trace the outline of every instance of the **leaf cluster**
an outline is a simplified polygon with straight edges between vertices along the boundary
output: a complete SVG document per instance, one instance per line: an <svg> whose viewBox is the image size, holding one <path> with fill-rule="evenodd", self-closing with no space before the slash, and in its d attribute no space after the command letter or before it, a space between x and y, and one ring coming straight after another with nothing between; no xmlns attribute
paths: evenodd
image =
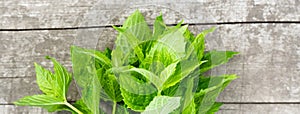
<svg viewBox="0 0 300 114"><path fill-rule="evenodd" d="M164 23L162 15L156 17L152 30L146 22L142 14L136 10L124 23L122 27L112 27L119 32L118 36L115 42L115 46L114 50L108 49L101 51L86 49L74 46L71 47L73 76L79 88L81 95L81 99L72 104L68 103L66 96L68 88L72 78L70 73L54 59L50 58L54 64L54 69L55 73L50 72L39 65L35 63L36 71L37 83L44 94L40 95L28 96L19 100L14 104L21 105L39 106L46 109L51 112L63 110L67 110L73 113L86 114L92 114L107 113L110 111L105 111L102 107L100 102L105 102L111 105L112 109L111 113L131 113L154 114L211 114L217 111L222 104L215 101L222 90L233 80L238 77L233 74L226 74L218 76L205 76L205 72L226 62L239 52L227 51L205 51L205 37L208 33L213 32L215 28L206 30L195 36L188 30L188 25L182 25L182 22L174 26L169 27Z"/></svg>

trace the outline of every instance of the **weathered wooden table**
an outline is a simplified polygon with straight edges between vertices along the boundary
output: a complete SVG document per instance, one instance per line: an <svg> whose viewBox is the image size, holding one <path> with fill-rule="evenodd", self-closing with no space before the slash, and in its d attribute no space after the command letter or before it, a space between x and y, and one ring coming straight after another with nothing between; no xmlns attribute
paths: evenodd
<svg viewBox="0 0 300 114"><path fill-rule="evenodd" d="M217 100L225 104L218 113L223 114L295 114L300 113L300 0L201 0L195 1L187 0L175 2L163 2L159 0L154 0L143 5L142 4L148 0L142 0L138 2L125 2L122 0L97 1L93 0L86 1L82 0L0 0L0 100L0 114L44 114L48 113L40 108L14 106L12 102L26 95L31 95L40 93L35 82L34 61L50 68L51 64L50 61L45 60L44 56L49 55L56 58L69 68L71 67L69 47L76 42L89 44L95 40L90 38L98 37L96 48L101 49L107 46L112 46L116 33L109 25L120 25L129 14L138 8L145 14L150 23L161 11L165 16L165 21L169 24L174 24L178 22L183 18L190 27L194 33L198 33L202 30L213 26L218 27L216 31L208 36L206 40L210 49L223 49L239 51L241 54L235 58L226 66L219 67L216 71L226 70L227 73L236 73L241 77L232 83ZM74 100L79 97L75 87L71 87L69 100ZM83 38L87 42L80 42Z"/></svg>

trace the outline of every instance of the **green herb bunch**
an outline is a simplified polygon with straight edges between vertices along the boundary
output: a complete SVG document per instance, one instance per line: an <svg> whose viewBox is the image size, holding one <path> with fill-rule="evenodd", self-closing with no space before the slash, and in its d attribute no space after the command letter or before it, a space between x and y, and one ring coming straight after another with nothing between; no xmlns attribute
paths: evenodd
<svg viewBox="0 0 300 114"><path fill-rule="evenodd" d="M54 73L35 63L37 83L43 93L39 95L27 96L15 102L16 105L38 106L46 109L50 112L65 110L69 111L75 114L93 114L106 113L121 114L125 113L160 114L211 114L219 110L222 104L215 101L222 90L233 80L237 78L235 74L216 76L205 76L205 72L215 67L225 63L231 58L239 52L229 51L205 51L205 36L209 33L214 31L214 28L206 30L195 36L187 29L188 25L182 25L182 21L175 26L168 27L163 21L162 15L156 17L152 30L145 21L143 15L137 10L127 19L121 27L112 27L120 33L115 42L115 48L112 50L108 48L102 51L86 49L75 46L71 47L72 66L74 78L81 94L81 99L73 103L67 101L66 96L72 77L72 73L70 73L59 63L54 58L46 57L52 60L54 65ZM111 106L111 110L103 108L103 104Z"/></svg>

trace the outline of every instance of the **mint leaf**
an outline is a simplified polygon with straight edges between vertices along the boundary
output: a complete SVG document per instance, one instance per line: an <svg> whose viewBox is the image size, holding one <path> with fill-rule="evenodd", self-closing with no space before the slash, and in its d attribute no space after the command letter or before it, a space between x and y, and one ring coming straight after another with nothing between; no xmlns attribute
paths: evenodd
<svg viewBox="0 0 300 114"><path fill-rule="evenodd" d="M95 59L90 53L86 53L86 51L79 48L73 46L71 50L72 60L73 66L72 66L74 74L74 77L77 84L80 87L81 91L81 98L86 106L88 107L92 114L99 114L99 109L100 93L101 87L95 66Z"/></svg>
<svg viewBox="0 0 300 114"><path fill-rule="evenodd" d="M190 103L189 101L189 103L182 111L181 110L182 114L195 114L196 112L195 106L196 106L194 102L194 99L192 99Z"/></svg>
<svg viewBox="0 0 300 114"><path fill-rule="evenodd" d="M184 34L185 39L188 41L190 42L188 43L192 43L193 42L195 38L193 33L188 29L187 28ZM186 47L188 47L187 45Z"/></svg>
<svg viewBox="0 0 300 114"><path fill-rule="evenodd" d="M202 73L203 73L215 67L228 62L234 55L239 54L238 52L228 51L217 51L213 50L215 51L210 51L205 53L203 58L202 59L202 60L206 60L208 61L200 66L201 72Z"/></svg>
<svg viewBox="0 0 300 114"><path fill-rule="evenodd" d="M123 36L117 39L118 42L118 39L122 40L126 40L119 43L117 42L116 46L117 48L121 49L124 57L122 61L124 65L125 64L129 63L132 64L134 63L139 59L141 62L144 58L144 56L142 51L140 47L138 46L141 42L140 40L129 31L127 29L121 28L120 28L113 26L113 28L117 30Z"/></svg>
<svg viewBox="0 0 300 114"><path fill-rule="evenodd" d="M65 102L64 102L60 99L56 98L58 97L47 95L34 95L32 96L27 96L18 100L19 101L14 102L15 105L26 106L36 106L44 108L48 110L48 112L51 112L64 110L73 111L70 109L66 106L65 107Z"/></svg>
<svg viewBox="0 0 300 114"><path fill-rule="evenodd" d="M185 35L185 36L191 43L190 45L186 45L190 48L187 49L186 48L188 56L186 56L190 59L196 59L200 62L202 59L204 55L205 45L205 36L209 33L214 31L216 29L214 28L210 28L212 29L205 30L203 31L194 38L194 36L189 32L191 31L186 30Z"/></svg>
<svg viewBox="0 0 300 114"><path fill-rule="evenodd" d="M139 67L142 68L146 69L152 72L156 75L160 75L160 73L164 70L166 66L163 64L171 64L168 62L173 61L171 57L170 56L166 57L165 55L165 61L164 63L160 62L159 58L160 59L162 59L162 56L159 56L155 58L148 57L145 59L143 61Z"/></svg>
<svg viewBox="0 0 300 114"><path fill-rule="evenodd" d="M114 74L108 72L106 71L105 73L104 69L98 69L97 72L98 77L99 75L99 80L102 87L104 91L107 95L111 101L119 102L123 99L121 95L120 86Z"/></svg>
<svg viewBox="0 0 300 114"><path fill-rule="evenodd" d="M112 59L111 57L112 61L111 59L113 67L121 67L123 64L124 63L123 58L125 55L123 55L123 53L120 47L116 47L112 52Z"/></svg>
<svg viewBox="0 0 300 114"><path fill-rule="evenodd" d="M35 63L36 75L37 79L37 83L41 90L44 94L39 95L27 96L13 103L17 105L21 105L38 106L46 109L50 112L58 111L62 110L66 110L77 113L82 114L80 111L68 103L66 97L67 92L72 78L70 73L59 63L53 58L49 57L46 58L51 59L54 65L54 74L48 70L45 69L39 65Z"/></svg>
<svg viewBox="0 0 300 114"><path fill-rule="evenodd" d="M194 40L191 44L187 51L188 56L187 54L188 59L194 59L199 61L200 62L203 56L203 55L205 48L205 39L203 35L201 34L199 34Z"/></svg>
<svg viewBox="0 0 300 114"><path fill-rule="evenodd" d="M193 78L189 78L182 80L182 81L179 87L177 94L174 96L182 96L181 105L181 112L185 113L189 112L190 113L195 112L194 96L195 90L195 86L196 86L198 85L194 84L194 80L196 79Z"/></svg>
<svg viewBox="0 0 300 114"><path fill-rule="evenodd" d="M198 77L197 76L195 77L191 77L183 79L178 85L177 90L176 88L176 93L173 95L171 96L179 96L181 97L180 104L181 104L179 108L172 112L172 114L180 114L178 113L187 114L194 114L196 112L195 108L196 106L194 102L194 96L197 86ZM171 88L173 88L172 86Z"/></svg>
<svg viewBox="0 0 300 114"><path fill-rule="evenodd" d="M145 20L144 17L139 10L136 10L134 13L129 16L123 24L122 28L125 28L137 38L142 41L148 40L150 39L152 35L151 36L151 31L149 27L148 26L148 25Z"/></svg>
<svg viewBox="0 0 300 114"><path fill-rule="evenodd" d="M42 106L57 105L63 105L64 103L64 101L54 96L46 95L34 95L32 96L27 96L21 99L16 102L13 102L17 105L22 105L37 106Z"/></svg>
<svg viewBox="0 0 300 114"><path fill-rule="evenodd" d="M60 92L55 89L56 87L56 85L52 84L56 82L52 79L55 79L54 76L51 71L50 71L46 69L45 69L41 66L36 63L34 63L35 67L36 75L36 79L37 77L36 81L41 91L46 94L49 95L61 96L61 92Z"/></svg>
<svg viewBox="0 0 300 114"><path fill-rule="evenodd" d="M148 69L153 72L157 74L159 74L163 69L177 60L177 57L174 51L172 51L167 47L162 44L158 43L155 45L157 46L156 49L154 49L152 48L147 57L142 61L141 66L143 68Z"/></svg>
<svg viewBox="0 0 300 114"><path fill-rule="evenodd" d="M176 67L178 62L176 62L171 64L162 71L159 76L158 76L151 72L145 69L139 68L132 68L128 70L124 71L125 72L132 71L136 72L140 74L150 81L150 82L154 84L159 91L160 92L162 91L162 87L164 82L172 75L173 75L174 72L175 74Z"/></svg>
<svg viewBox="0 0 300 114"><path fill-rule="evenodd" d="M116 40L116 48L118 48L120 49L122 53L123 63L128 63L132 64L136 62L137 60L135 56L135 54L136 54L139 60L143 60L144 54L143 56L142 50L138 47L136 46L143 41L150 40L150 39L152 36L150 28L149 29L148 25L144 19L143 15L137 10L132 14L128 18L124 23L122 27L114 27L118 32L119 30L119 34ZM134 50L134 53L132 53L132 50ZM129 60L131 61L126 61Z"/></svg>
<svg viewBox="0 0 300 114"><path fill-rule="evenodd" d="M121 88L122 95L124 99L123 100L128 107L131 108L131 109L139 112L144 110L146 106L150 105L149 104L152 100L157 94L157 89L152 85L136 78L133 76L131 76L135 74L126 73L122 73L119 78L119 81Z"/></svg>
<svg viewBox="0 0 300 114"><path fill-rule="evenodd" d="M160 96L156 96L146 108L144 112L141 113L144 114L167 114L171 112L180 106L180 97L176 97Z"/></svg>
<svg viewBox="0 0 300 114"><path fill-rule="evenodd" d="M205 77L201 76L199 80L197 91L194 98L195 99L194 101L196 105L196 109L199 114L202 114L208 112L214 105L216 99L220 93L222 91L223 91L226 86L233 80L237 78L237 76L235 75L221 75L223 76Z"/></svg>
<svg viewBox="0 0 300 114"><path fill-rule="evenodd" d="M74 103L74 107L75 107L80 110L82 111L80 112L83 112L85 114L92 114L92 113L88 107L87 106L81 98L80 100L79 100Z"/></svg>
<svg viewBox="0 0 300 114"><path fill-rule="evenodd" d="M142 60L141 67L148 69L156 74L160 73L163 69L174 62L175 62L182 58L185 54L185 50L184 48L186 43L183 35L185 30L187 29L187 26L183 26L185 27L175 27L166 31L152 46L149 52L144 60L143 61Z"/></svg>
<svg viewBox="0 0 300 114"><path fill-rule="evenodd" d="M177 57L175 58L180 58L184 56L185 54L185 48L184 48L186 44L185 39L183 35L187 28L187 26L183 26L178 29L173 29L169 31L166 32L162 37L163 38L158 39L158 42L164 45L157 45L152 48L153 50L154 51L158 49L162 46L168 47L168 51L171 51L175 52ZM151 52L150 53L151 55Z"/></svg>
<svg viewBox="0 0 300 114"><path fill-rule="evenodd" d="M183 60L183 62L182 60L178 66L177 64L176 70L173 76L172 76L165 81L163 85L163 89L166 89L172 86L173 86L188 76L193 72L198 69L201 64L205 62L206 61L201 61L200 63L196 60L193 61L189 60Z"/></svg>
<svg viewBox="0 0 300 114"><path fill-rule="evenodd" d="M110 54L109 50L108 49L105 53L98 51L94 50L90 50L82 48L76 46L72 46L71 49L71 53L73 49L74 50L75 50L81 53L82 54L90 56L94 58L99 62L97 63L101 63L102 67L103 66L111 67L112 65L111 61L108 54Z"/></svg>
<svg viewBox="0 0 300 114"><path fill-rule="evenodd" d="M147 79L152 83L158 88L162 87L161 86L161 79L158 79L160 78L151 72L147 70L140 68L132 68L123 72L133 71L138 73L145 77Z"/></svg>
<svg viewBox="0 0 300 114"><path fill-rule="evenodd" d="M163 18L161 13L160 15L156 17L154 24L153 31L153 39L158 39L159 36L162 35L164 31L165 31L167 27L163 21Z"/></svg>
<svg viewBox="0 0 300 114"><path fill-rule="evenodd" d="M211 108L207 111L207 114L213 114L219 110L219 108L224 104L216 102L215 102Z"/></svg>
<svg viewBox="0 0 300 114"><path fill-rule="evenodd" d="M55 82L51 84L55 85L53 89L54 89L59 93L61 93L61 98L65 99L64 100L64 101L68 101L66 99L66 95L71 81L72 79L70 72L69 74L68 71L64 67L53 58L48 58L51 59L54 65L54 72L55 72L54 76L54 80Z"/></svg>
<svg viewBox="0 0 300 114"><path fill-rule="evenodd" d="M175 73L177 64L178 64L178 60L177 62L175 62L166 67L160 74L159 76L161 81L161 83L163 83Z"/></svg>

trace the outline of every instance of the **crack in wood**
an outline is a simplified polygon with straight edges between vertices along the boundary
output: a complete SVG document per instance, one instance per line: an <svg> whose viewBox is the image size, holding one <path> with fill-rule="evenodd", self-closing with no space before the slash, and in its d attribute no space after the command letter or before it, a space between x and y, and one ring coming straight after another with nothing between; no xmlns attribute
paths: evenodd
<svg viewBox="0 0 300 114"><path fill-rule="evenodd" d="M231 25L238 24L300 24L300 21L247 21L245 22L223 22L207 23L184 23L183 25L195 26L200 25ZM50 30L68 30L85 29L102 28L112 28L112 26L116 26L119 27L122 25L103 25L101 26L93 26L77 27L73 27L57 28L36 28L20 29L0 29L0 31L33 31ZM167 24L167 26L174 26L177 24ZM152 26L154 25L150 25L148 26Z"/></svg>

